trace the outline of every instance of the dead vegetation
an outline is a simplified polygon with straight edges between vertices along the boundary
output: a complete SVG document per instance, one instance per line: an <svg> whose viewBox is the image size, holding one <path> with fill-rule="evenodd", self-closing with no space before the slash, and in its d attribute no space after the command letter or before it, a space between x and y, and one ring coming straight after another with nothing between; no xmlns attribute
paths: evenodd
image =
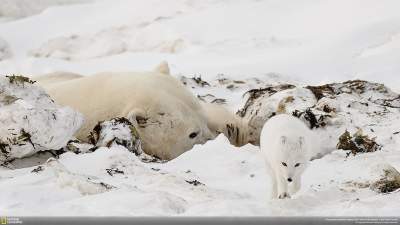
<svg viewBox="0 0 400 225"><path fill-rule="evenodd" d="M31 173L38 173L44 170L44 167L42 166L38 166L32 170Z"/></svg>
<svg viewBox="0 0 400 225"><path fill-rule="evenodd" d="M2 95L2 93L0 93L0 102L4 103L4 105L10 105L14 103L15 102L21 98L18 98L18 97L11 95Z"/></svg>
<svg viewBox="0 0 400 225"><path fill-rule="evenodd" d="M317 86L306 86L305 88L309 89L314 95L318 101L319 100L322 99L322 98L327 96L331 96L335 94L335 92L333 88L330 84L325 84L327 85Z"/></svg>
<svg viewBox="0 0 400 225"><path fill-rule="evenodd" d="M203 95L197 95L197 98L202 101L205 102L209 103L223 105L221 104L226 104L226 99L222 98L217 98L215 95L211 94L207 94Z"/></svg>
<svg viewBox="0 0 400 225"><path fill-rule="evenodd" d="M120 170L117 168L109 168L111 169L106 169L106 171L110 176L114 176L116 174L124 174L124 171Z"/></svg>
<svg viewBox="0 0 400 225"><path fill-rule="evenodd" d="M310 128L310 129L317 128L325 127L327 124L326 120L330 117L330 115L318 114L314 113L312 109L310 108L309 108L304 111L296 110L295 109L292 113L292 115L303 120L307 122Z"/></svg>
<svg viewBox="0 0 400 225"><path fill-rule="evenodd" d="M189 184L190 184L194 186L203 186L206 185L197 180L184 180Z"/></svg>
<svg viewBox="0 0 400 225"><path fill-rule="evenodd" d="M352 154L355 155L359 153L375 152L376 151L381 149L381 146L374 140L377 138L370 138L366 135L363 135L362 131L361 129L352 135L346 130L339 138L338 144L337 145L337 149L347 150L351 150L349 151L348 155Z"/></svg>
<svg viewBox="0 0 400 225"><path fill-rule="evenodd" d="M201 76L197 76L199 77L192 77L191 79L197 84L201 87L209 86L211 85L207 82L203 80L202 80Z"/></svg>
<svg viewBox="0 0 400 225"><path fill-rule="evenodd" d="M211 86L208 82L203 80L201 77L202 76L194 76L190 78L188 78L184 76L182 76L180 80L185 86L188 85L195 85L195 86L202 87ZM192 86L193 89L195 87L193 86Z"/></svg>
<svg viewBox="0 0 400 225"><path fill-rule="evenodd" d="M331 98L337 95L345 93L350 94L356 93L357 94L362 94L368 91L373 91L381 93L388 93L389 91L383 84L375 83L370 82L362 80L351 80L341 83L335 83L327 84L319 86L305 86L313 93L317 100L319 100L325 97Z"/></svg>
<svg viewBox="0 0 400 225"><path fill-rule="evenodd" d="M19 75L12 75L10 76L5 76L10 80L8 81L12 84L25 86L23 85L26 83L33 84L37 81L34 81L27 77Z"/></svg>

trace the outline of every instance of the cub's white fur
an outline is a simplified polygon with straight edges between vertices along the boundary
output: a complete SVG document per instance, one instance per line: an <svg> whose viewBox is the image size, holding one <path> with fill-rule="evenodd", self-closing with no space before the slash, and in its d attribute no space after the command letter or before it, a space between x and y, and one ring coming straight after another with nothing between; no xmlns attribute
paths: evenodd
<svg viewBox="0 0 400 225"><path fill-rule="evenodd" d="M272 198L288 198L300 189L301 185L301 178L302 174L305 169L310 158L311 150L311 132L307 126L300 120L292 116L284 114L280 114L269 119L265 124L261 132L260 141L260 148L265 159L268 171L270 173L272 180Z"/></svg>

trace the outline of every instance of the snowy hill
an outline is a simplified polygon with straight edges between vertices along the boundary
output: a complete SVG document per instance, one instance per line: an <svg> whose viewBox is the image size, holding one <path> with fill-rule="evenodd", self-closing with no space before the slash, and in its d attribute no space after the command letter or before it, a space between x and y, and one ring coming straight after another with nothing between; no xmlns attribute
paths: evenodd
<svg viewBox="0 0 400 225"><path fill-rule="evenodd" d="M67 1L23 0L5 1L0 1L0 75L22 74L34 79L36 75L56 71L68 71L86 75L106 71L134 71L149 70L163 60L168 61L175 76L202 101L222 104L248 121L256 128L251 143L256 144L260 126L269 116L278 111L297 115L311 125L308 107L317 120L318 126L313 129L322 145L304 175L302 188L292 199L269 200L270 181L257 146L249 144L239 147L232 146L227 138L221 135L203 145L198 145L174 160L162 163L144 160L122 146L100 147L93 152L81 153L40 152L25 159L15 159L0 168L0 212L6 215L103 216L164 216L171 215L194 216L318 216L397 216L400 209L399 190L392 190L398 183L396 170L400 172L400 105L399 101L400 45L400 2L396 0L340 0L334 1L312 0L290 1L272 0L113 0ZM0 108L0 121L21 128L23 123L17 120L10 122L8 115L17 108L20 116L30 111L22 106L28 102L39 111L53 110L70 119L79 116L74 112L55 106L42 96L38 104L24 91L20 101ZM367 145L358 144L360 140L379 144L378 150L354 155L337 147L340 137L347 129L358 150ZM39 115L33 114L35 123L56 130L57 143L46 148L59 148L72 138L70 133L77 127L69 127L64 124L43 124ZM1 93L1 102L9 102L13 89L3 83L7 93ZM46 130L31 125L38 135ZM60 128L68 129L68 135L60 136ZM367 80L371 82L341 82L357 79ZM31 93L43 93L33 85ZM28 156L35 153L30 147Z"/></svg>

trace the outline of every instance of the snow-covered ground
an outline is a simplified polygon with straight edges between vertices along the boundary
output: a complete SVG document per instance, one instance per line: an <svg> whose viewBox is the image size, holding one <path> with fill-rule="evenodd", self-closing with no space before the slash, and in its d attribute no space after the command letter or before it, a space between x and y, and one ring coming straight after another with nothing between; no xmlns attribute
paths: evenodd
<svg viewBox="0 0 400 225"><path fill-rule="evenodd" d="M400 27L399 0L338 0L334 1L312 0L291 1L271 0L98 0L84 1L46 0L12 1L0 1L0 74L22 74L30 76L61 70L87 75L102 71L132 71L149 70L163 60L167 60L177 78L200 76L211 85L200 88L196 82L189 81L186 86L207 101L226 99L226 107L234 111L241 109L247 100L241 96L248 90L283 83L299 85L313 85L359 78L381 83L400 93ZM13 161L15 170L0 166L0 212L6 215L53 215L134 216L183 215L187 216L302 215L396 216L400 210L399 191L388 194L377 193L366 185L379 179L382 165L390 165L400 171L400 110L392 107L388 112L378 106L365 107L365 102L370 103L367 95L342 95L337 100L344 119L338 130L328 126L322 133L330 139L322 146L330 152L321 158L313 160L305 173L301 191L291 199L269 201L270 180L257 147L249 144L239 148L232 146L223 135L203 145L197 145L190 151L167 163L144 163L123 147L101 148L92 153L78 154L70 152L62 154L58 160L45 161L52 155L44 153L29 159ZM337 138L348 127L352 134L360 126L369 136L376 136L383 149L375 152L346 157L346 152L334 149ZM373 118L365 116L375 110L386 112Z"/></svg>

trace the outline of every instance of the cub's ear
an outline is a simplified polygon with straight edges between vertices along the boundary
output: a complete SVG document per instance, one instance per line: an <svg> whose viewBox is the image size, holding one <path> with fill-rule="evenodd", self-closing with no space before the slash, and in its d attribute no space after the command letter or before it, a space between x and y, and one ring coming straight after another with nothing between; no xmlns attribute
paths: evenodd
<svg viewBox="0 0 400 225"><path fill-rule="evenodd" d="M302 146L304 143L304 137L299 137L299 144Z"/></svg>
<svg viewBox="0 0 400 225"><path fill-rule="evenodd" d="M156 72L167 75L170 75L170 71L168 63L166 61L162 61L154 70Z"/></svg>
<svg viewBox="0 0 400 225"><path fill-rule="evenodd" d="M285 136L281 136L280 139L281 143L284 144L287 142L287 137Z"/></svg>

